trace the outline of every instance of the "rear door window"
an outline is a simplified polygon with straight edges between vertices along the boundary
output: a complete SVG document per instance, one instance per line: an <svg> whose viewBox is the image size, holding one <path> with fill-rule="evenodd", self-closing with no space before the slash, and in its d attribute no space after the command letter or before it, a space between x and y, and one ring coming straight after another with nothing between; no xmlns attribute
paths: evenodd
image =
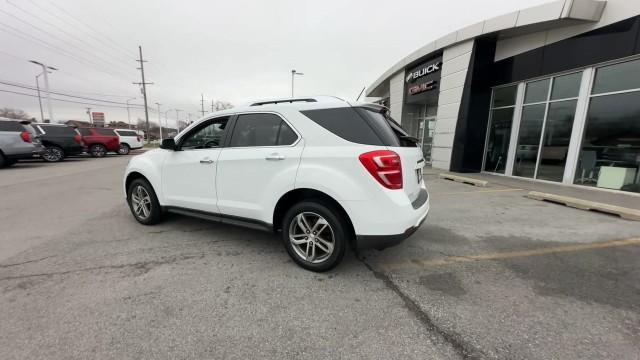
<svg viewBox="0 0 640 360"><path fill-rule="evenodd" d="M116 134L113 129L103 128L96 128L95 130L99 135L112 136L116 136Z"/></svg>
<svg viewBox="0 0 640 360"><path fill-rule="evenodd" d="M0 131L20 132L24 131L24 129L20 123L16 121L6 121L2 120L1 122L0 120Z"/></svg>
<svg viewBox="0 0 640 360"><path fill-rule="evenodd" d="M263 146L292 145L297 140L298 136L284 121L280 116L274 114L264 113L240 114L235 125L229 147L250 147Z"/></svg>
<svg viewBox="0 0 640 360"><path fill-rule="evenodd" d="M82 136L91 136L92 134L90 130L86 128L79 128L78 130Z"/></svg>
<svg viewBox="0 0 640 360"><path fill-rule="evenodd" d="M116 130L117 134L121 135L119 136L136 137L137 135L135 131L125 130Z"/></svg>
<svg viewBox="0 0 640 360"><path fill-rule="evenodd" d="M44 125L40 125L40 126L44 131L46 134L56 136L75 136L76 134L74 128L67 126L58 126Z"/></svg>

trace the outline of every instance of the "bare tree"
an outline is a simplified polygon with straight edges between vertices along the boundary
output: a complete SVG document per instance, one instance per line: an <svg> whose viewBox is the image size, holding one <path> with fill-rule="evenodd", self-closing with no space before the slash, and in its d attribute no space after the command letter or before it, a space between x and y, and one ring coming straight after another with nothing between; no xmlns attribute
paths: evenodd
<svg viewBox="0 0 640 360"><path fill-rule="evenodd" d="M218 111L233 108L233 106L230 102L226 101L222 101L218 100L213 103L212 110L214 111Z"/></svg>
<svg viewBox="0 0 640 360"><path fill-rule="evenodd" d="M18 109L14 109L5 107L5 108L0 109L0 117L23 120L35 120L25 112L22 110Z"/></svg>

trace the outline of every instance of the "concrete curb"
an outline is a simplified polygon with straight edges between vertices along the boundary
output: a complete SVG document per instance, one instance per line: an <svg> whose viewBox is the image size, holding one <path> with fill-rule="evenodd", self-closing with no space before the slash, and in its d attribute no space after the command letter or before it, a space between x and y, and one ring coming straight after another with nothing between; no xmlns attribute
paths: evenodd
<svg viewBox="0 0 640 360"><path fill-rule="evenodd" d="M602 203L596 202L570 197L534 191L530 191L526 196L526 197L537 200L551 202L560 204L577 209L597 211L619 216L625 220L640 221L640 210L628 208Z"/></svg>
<svg viewBox="0 0 640 360"><path fill-rule="evenodd" d="M439 173L439 178L453 181L462 183L479 187L486 187L488 183L487 181L471 178L465 177L449 174L443 173Z"/></svg>

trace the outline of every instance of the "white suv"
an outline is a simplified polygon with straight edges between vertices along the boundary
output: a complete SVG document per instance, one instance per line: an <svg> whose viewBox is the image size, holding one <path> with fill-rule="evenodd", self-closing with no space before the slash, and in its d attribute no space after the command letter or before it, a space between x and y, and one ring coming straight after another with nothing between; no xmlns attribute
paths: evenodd
<svg viewBox="0 0 640 360"><path fill-rule="evenodd" d="M272 231L281 232L285 248L296 263L309 270L326 271L340 263L348 245L358 249L371 247L381 249L397 244L417 230L427 216L429 209L429 196L422 177L424 161L416 139L407 135L397 123L388 117L386 108L372 104L353 104L334 98L308 98L258 102L249 106L212 113L190 125L173 139L165 139L160 148L132 158L126 169L123 185L132 214L141 224L154 224L161 220L162 213L166 211Z"/></svg>
<svg viewBox="0 0 640 360"><path fill-rule="evenodd" d="M142 138L135 130L125 129L115 129L115 133L118 135L120 142L120 147L117 154L123 155L127 155L132 150L139 149L143 147Z"/></svg>

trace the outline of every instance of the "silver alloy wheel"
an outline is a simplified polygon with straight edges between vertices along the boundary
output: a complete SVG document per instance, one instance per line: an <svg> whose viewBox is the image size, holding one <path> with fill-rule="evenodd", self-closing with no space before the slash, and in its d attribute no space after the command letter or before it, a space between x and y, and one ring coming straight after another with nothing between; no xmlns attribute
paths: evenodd
<svg viewBox="0 0 640 360"><path fill-rule="evenodd" d="M102 157L106 155L106 150L104 146L100 145L93 145L91 149L91 154L95 157Z"/></svg>
<svg viewBox="0 0 640 360"><path fill-rule="evenodd" d="M64 154L62 150L56 147L49 147L45 149L45 150L41 155L41 157L45 160L49 162L56 162L61 160L64 156Z"/></svg>
<svg viewBox="0 0 640 360"><path fill-rule="evenodd" d="M321 216L315 213L309 212L302 212L293 218L289 227L289 240L295 253L302 259L311 263L320 263L326 261L333 253L335 246L335 239L333 231L329 223Z"/></svg>
<svg viewBox="0 0 640 360"><path fill-rule="evenodd" d="M151 199L146 189L142 185L137 185L133 190L131 194L131 201L134 212L139 219L146 220L150 216L151 212Z"/></svg>
<svg viewBox="0 0 640 360"><path fill-rule="evenodd" d="M129 152L129 147L125 144L120 144L120 146L118 150L118 154L123 155L127 155Z"/></svg>

